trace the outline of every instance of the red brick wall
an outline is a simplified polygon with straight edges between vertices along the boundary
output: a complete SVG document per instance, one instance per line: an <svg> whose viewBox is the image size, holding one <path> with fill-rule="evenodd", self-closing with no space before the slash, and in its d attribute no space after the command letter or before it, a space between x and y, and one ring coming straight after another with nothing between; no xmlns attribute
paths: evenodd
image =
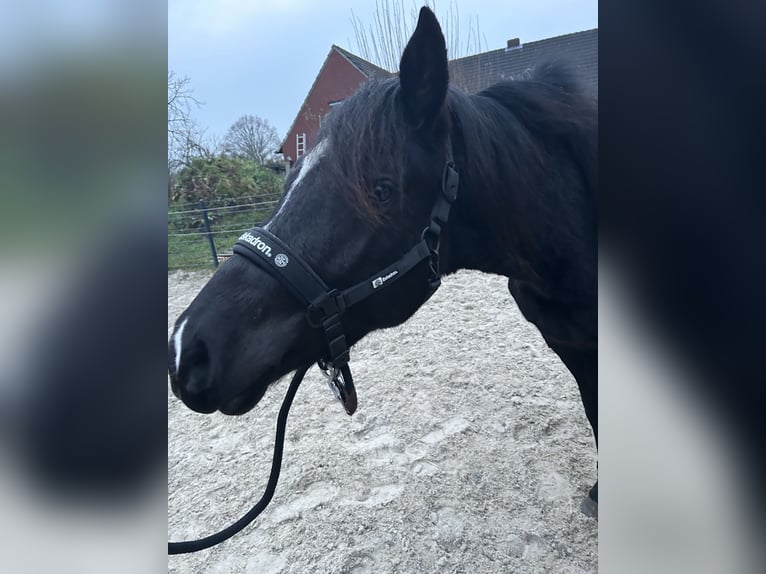
<svg viewBox="0 0 766 574"><path fill-rule="evenodd" d="M290 130L286 137L282 149L285 162L290 158L293 164L297 159L296 146L296 135L300 133L306 133L306 150L310 149L313 145L320 126L320 118L326 114L330 108L329 103L344 99L353 94L366 79L352 64L336 51L332 49L317 77Z"/></svg>

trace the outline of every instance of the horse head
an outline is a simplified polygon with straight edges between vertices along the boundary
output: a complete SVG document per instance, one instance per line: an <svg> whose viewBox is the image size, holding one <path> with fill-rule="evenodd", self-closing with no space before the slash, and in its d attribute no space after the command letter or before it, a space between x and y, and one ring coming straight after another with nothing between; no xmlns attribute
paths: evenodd
<svg viewBox="0 0 766 574"><path fill-rule="evenodd" d="M448 86L447 60L444 36L432 11L422 8L416 29L402 54L399 77L370 81L330 113L311 150L301 157L286 179L284 196L262 228L288 246L330 287L342 290L366 280L398 259L417 243L428 225L431 209L442 190L444 169L449 157L449 116L445 103ZM321 331L306 321L306 308L279 279L237 253L224 263L177 320L169 344L169 368L172 391L189 407L198 412L246 413L261 399L270 384L291 371L308 366L322 357L328 344ZM430 295L428 261L421 263L389 286L347 310L340 319L349 347L372 330L398 325L410 317ZM251 234L248 241L257 251L270 249L261 238Z"/></svg>

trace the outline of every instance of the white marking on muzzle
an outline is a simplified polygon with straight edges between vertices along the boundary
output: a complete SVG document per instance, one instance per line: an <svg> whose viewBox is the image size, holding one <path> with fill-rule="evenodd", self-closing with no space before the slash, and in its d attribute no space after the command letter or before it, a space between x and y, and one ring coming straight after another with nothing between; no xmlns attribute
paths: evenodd
<svg viewBox="0 0 766 574"><path fill-rule="evenodd" d="M312 149L305 156L299 172L296 178L294 179L284 197L284 200L277 211L268 223L263 228L268 230L270 225L278 218L291 199L294 191L300 183L318 163L319 159L324 155L328 148L327 139L323 139Z"/></svg>
<svg viewBox="0 0 766 574"><path fill-rule="evenodd" d="M188 316L181 324L174 335L173 339L174 343L175 359L176 377L178 373L180 368L180 361L182 346L182 339L183 333L185 326L188 321Z"/></svg>

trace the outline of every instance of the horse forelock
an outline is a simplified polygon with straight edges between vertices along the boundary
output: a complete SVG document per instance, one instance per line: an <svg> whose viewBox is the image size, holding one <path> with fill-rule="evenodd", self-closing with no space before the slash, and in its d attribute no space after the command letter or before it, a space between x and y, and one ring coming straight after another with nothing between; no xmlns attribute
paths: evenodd
<svg viewBox="0 0 766 574"><path fill-rule="evenodd" d="M328 154L324 164L341 191L347 195L350 202L364 219L375 224L384 223L386 216L372 198L371 191L377 178L384 176L402 178L406 158L402 149L409 132L397 97L399 85L398 78L369 80L351 97L335 108L327 118L318 137L332 142L333 153Z"/></svg>

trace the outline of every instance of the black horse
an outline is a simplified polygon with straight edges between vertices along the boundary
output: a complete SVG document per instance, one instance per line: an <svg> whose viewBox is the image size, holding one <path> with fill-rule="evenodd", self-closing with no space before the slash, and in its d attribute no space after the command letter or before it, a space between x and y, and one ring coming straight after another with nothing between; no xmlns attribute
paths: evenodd
<svg viewBox="0 0 766 574"><path fill-rule="evenodd" d="M509 289L527 320L533 322L576 379L588 418L597 438L597 105L565 67L555 64L539 65L527 79L499 83L471 97L449 86L445 41L435 15L425 7L401 59L399 77L369 82L334 110L325 123L312 150L303 156L286 180L284 197L264 227L304 260L326 284L342 290L367 279L403 255L419 240L441 191L445 163L452 157L460 178L459 192L442 233L438 259L441 275L467 268L507 276ZM220 268L177 321L168 349L172 391L193 410L239 415L253 408L271 383L291 371L305 368L327 353L327 340L305 320L305 307L274 275L236 254ZM349 346L371 331L404 323L429 297L429 265L425 262L342 314L342 327ZM597 501L597 484L589 495Z"/></svg>

